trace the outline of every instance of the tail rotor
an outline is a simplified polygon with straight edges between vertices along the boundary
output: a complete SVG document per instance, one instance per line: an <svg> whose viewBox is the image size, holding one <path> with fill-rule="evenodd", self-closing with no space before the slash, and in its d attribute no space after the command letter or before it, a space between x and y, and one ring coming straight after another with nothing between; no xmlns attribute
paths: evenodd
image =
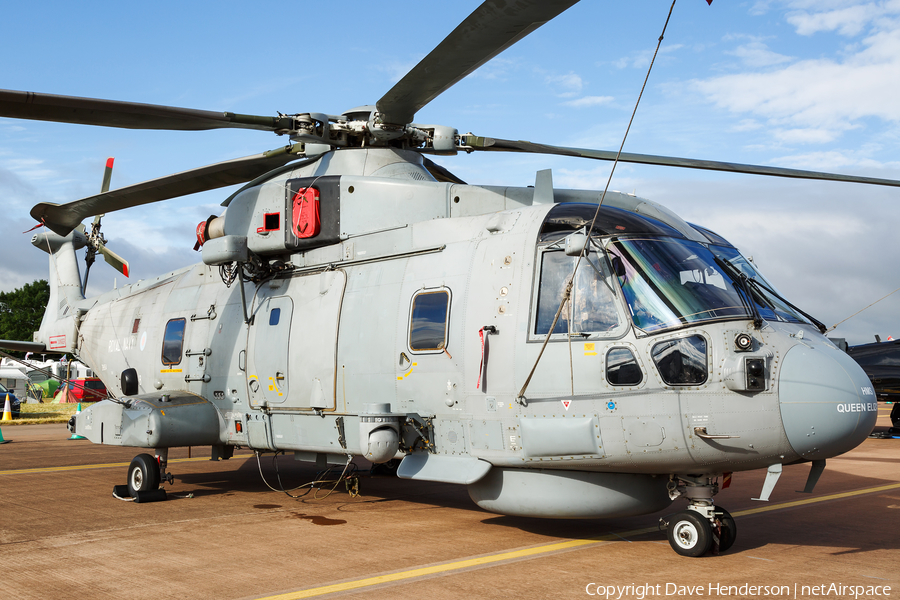
<svg viewBox="0 0 900 600"><path fill-rule="evenodd" d="M89 273L98 252L102 254L107 263L127 277L129 276L129 262L105 246L107 241L101 232L101 220L104 214L99 214L93 220L90 233L87 232L85 226L81 223L77 228L87 237L87 247L85 259L86 265L84 280L82 289L86 291ZM110 156L107 160L101 190L101 194L109 191L113 166L114 158Z"/></svg>

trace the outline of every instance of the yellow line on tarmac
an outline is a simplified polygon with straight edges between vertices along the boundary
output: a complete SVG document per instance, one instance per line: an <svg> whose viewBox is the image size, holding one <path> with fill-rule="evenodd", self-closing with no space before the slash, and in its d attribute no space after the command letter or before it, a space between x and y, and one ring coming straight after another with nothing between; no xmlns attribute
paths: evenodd
<svg viewBox="0 0 900 600"><path fill-rule="evenodd" d="M131 462L123 462L119 463L109 463L52 467L24 469L0 471L0 475L26 474L33 473L61 472L68 471L87 470L118 467L128 467ZM211 459L205 457L169 459L168 464L177 463L201 461L207 461ZM238 455L231 458L234 459L249 458L253 455Z"/></svg>
<svg viewBox="0 0 900 600"><path fill-rule="evenodd" d="M265 597L259 600L297 600L325 595L426 576L522 558L526 558L572 548L617 540L616 536L607 535L601 537L578 540L572 540L497 554L430 566L416 568L405 571L356 580L272 596ZM626 533L625 535L636 535L656 530L655 527Z"/></svg>
<svg viewBox="0 0 900 600"><path fill-rule="evenodd" d="M552 543L529 548L435 565L415 568L404 571L360 579L266 597L257 600L298 600L364 588L426 576L450 572L524 558L531 558L550 553L624 539L658 531L658 527L654 526L615 534L610 534L589 538ZM736 512L731 515L736 517L783 509L808 504L846 498L900 488L900 483L886 485L797 501L775 504Z"/></svg>
<svg viewBox="0 0 900 600"><path fill-rule="evenodd" d="M735 512L732 516L742 516L766 512L772 510L789 508L826 501L847 498L865 494L880 492L900 488L900 483L895 483L882 486L847 492L833 494L826 496L818 497L783 503Z"/></svg>

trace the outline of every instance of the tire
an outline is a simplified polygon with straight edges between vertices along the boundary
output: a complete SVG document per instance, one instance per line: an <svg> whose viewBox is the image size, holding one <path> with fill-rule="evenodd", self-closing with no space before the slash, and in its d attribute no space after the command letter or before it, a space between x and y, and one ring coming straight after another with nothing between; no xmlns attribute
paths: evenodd
<svg viewBox="0 0 900 600"><path fill-rule="evenodd" d="M736 525L734 520L728 511L720 507L716 507L716 518L721 527L719 538L719 552L724 552L731 548L736 539Z"/></svg>
<svg viewBox="0 0 900 600"><path fill-rule="evenodd" d="M710 522L695 511L687 510L675 514L670 517L668 522L667 535L670 545L675 552L682 556L693 557L698 557L708 553L712 543L712 530Z"/></svg>
<svg viewBox="0 0 900 600"><path fill-rule="evenodd" d="M143 492L158 489L160 482L160 472L159 465L155 458L148 454L144 453L136 456L131 462L128 469L127 483L130 493L134 498L135 492Z"/></svg>

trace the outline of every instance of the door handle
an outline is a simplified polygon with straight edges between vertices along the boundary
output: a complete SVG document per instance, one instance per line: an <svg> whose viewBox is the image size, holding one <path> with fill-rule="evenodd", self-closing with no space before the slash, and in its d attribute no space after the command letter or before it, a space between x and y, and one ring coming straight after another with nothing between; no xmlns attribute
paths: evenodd
<svg viewBox="0 0 900 600"><path fill-rule="evenodd" d="M725 435L715 434L709 434L706 427L694 427L694 434L703 439L711 440L722 439L727 439L740 438L740 436Z"/></svg>

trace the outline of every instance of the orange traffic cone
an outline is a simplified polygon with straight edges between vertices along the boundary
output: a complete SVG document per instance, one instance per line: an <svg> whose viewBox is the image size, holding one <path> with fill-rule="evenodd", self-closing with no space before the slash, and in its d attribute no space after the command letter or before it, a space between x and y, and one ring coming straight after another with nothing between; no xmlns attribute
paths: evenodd
<svg viewBox="0 0 900 600"><path fill-rule="evenodd" d="M2 421L11 421L12 419L11 408L9 396L9 393L7 393L6 396L5 404L2 419Z"/></svg>
<svg viewBox="0 0 900 600"><path fill-rule="evenodd" d="M70 440L81 440L86 439L85 437L78 435L77 434L73 432L69 439ZM78 414L82 411L81 402L78 402L75 415L76 417L76 423Z"/></svg>

